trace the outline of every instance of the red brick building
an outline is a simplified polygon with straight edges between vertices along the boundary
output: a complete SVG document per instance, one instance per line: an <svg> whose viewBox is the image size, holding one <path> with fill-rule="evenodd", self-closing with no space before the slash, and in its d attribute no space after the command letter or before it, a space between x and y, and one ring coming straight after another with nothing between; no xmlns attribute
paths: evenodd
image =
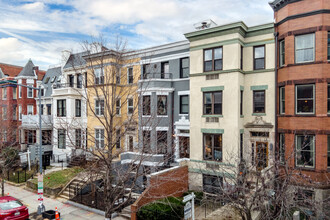
<svg viewBox="0 0 330 220"><path fill-rule="evenodd" d="M18 146L19 140L19 130L21 123L22 115L33 114L37 114L36 102L37 92L34 90L28 89L25 87L17 86L14 84L7 83L1 84L0 93L0 99L1 131L1 140L4 146ZM34 65L30 59L25 66L21 67L8 64L0 64L0 80L10 80L17 83L30 86L37 87L37 81L42 79L45 74L45 71L39 71L38 67ZM34 136L32 139L36 139Z"/></svg>
<svg viewBox="0 0 330 220"><path fill-rule="evenodd" d="M330 0L276 0L270 3L274 11L275 23L275 31L277 34L277 56L278 60L277 67L277 107L277 134L279 142L279 157L282 162L286 162L292 168L296 169L302 178L298 178L297 184L306 187L301 187L303 191L308 191L309 195L314 199L320 201L330 194L330 106Z"/></svg>

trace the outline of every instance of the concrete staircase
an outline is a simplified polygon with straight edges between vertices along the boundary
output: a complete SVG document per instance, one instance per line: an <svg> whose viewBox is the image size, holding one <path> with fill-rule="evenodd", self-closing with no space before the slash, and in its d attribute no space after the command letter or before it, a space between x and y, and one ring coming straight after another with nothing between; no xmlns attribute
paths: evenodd
<svg viewBox="0 0 330 220"><path fill-rule="evenodd" d="M76 187L74 186L79 186L76 188L79 188L79 190L82 186L83 188L84 182L82 182L82 181L78 179L75 179L71 181L62 192L59 196L61 198L68 200L70 195L71 195L71 197L76 193L76 191L75 193ZM72 187L69 187L70 186Z"/></svg>
<svg viewBox="0 0 330 220"><path fill-rule="evenodd" d="M131 219L131 205L130 205L126 207L119 213L118 212L118 216L123 218L124 219Z"/></svg>

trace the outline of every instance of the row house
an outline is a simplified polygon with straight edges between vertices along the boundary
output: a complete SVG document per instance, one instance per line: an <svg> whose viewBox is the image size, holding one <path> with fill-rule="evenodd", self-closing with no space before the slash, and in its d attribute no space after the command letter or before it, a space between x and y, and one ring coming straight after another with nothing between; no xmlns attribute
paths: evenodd
<svg viewBox="0 0 330 220"><path fill-rule="evenodd" d="M141 78L139 82L140 108L139 106L139 129L140 145L139 149L145 153L151 153L156 155L163 161L157 161L163 163L155 163L156 165L169 164L183 158L189 158L189 147L190 143L189 132L190 128L189 117L189 41L181 41L179 42L171 43L141 50ZM163 155L163 157L158 156Z"/></svg>
<svg viewBox="0 0 330 220"><path fill-rule="evenodd" d="M216 188L223 184L223 177L229 177L235 174L231 167L238 167L241 162L246 163L256 171L262 171L271 166L271 160L274 156L275 134L275 84L274 61L275 57L274 24L272 23L249 27L242 22L238 22L230 24L201 29L185 34L190 43L190 140L189 185L191 189L204 191L210 193L215 192Z"/></svg>
<svg viewBox="0 0 330 220"><path fill-rule="evenodd" d="M30 128L26 129L26 125L29 123L28 118L33 116L37 114L36 99L38 96L37 90L17 85L15 83L37 88L38 84L42 80L45 73L44 71L40 71L38 67L33 64L32 60L29 60L26 64L17 75L12 74L10 78L3 77L1 78L12 80L13 84L8 83L8 85L2 88L2 100L8 103L2 105L1 111L3 117L2 118L8 126L6 128L6 136L10 137L12 143L16 138L16 142L20 144L21 150L25 150L30 146L35 145L38 141L38 137L35 128ZM12 135L8 135L9 132Z"/></svg>
<svg viewBox="0 0 330 220"><path fill-rule="evenodd" d="M124 151L134 152L137 147L138 140L137 135L138 105L137 84L140 71L139 58L135 52L128 53L126 52L109 50L105 48L101 48L95 52L87 54L83 57L87 62L86 66L87 70L86 80L87 102L87 146L89 151L93 151L94 154L102 153L105 150L110 150L113 154L117 156Z"/></svg>
<svg viewBox="0 0 330 220"><path fill-rule="evenodd" d="M63 51L62 55L64 62L59 70L60 74L52 74L49 79L52 89L52 95L51 93L52 103L51 110L53 117L53 153L55 161L61 161L66 160L66 158L81 154L83 150L80 150L86 146L87 111L86 110L86 98L85 79L87 70L86 69L86 62L82 57L89 52L72 53L68 51Z"/></svg>
<svg viewBox="0 0 330 220"><path fill-rule="evenodd" d="M330 6L330 1L322 0L305 0L301 1L285 0L276 0L270 3L274 11L276 42L278 46L276 51L277 61L276 93L277 101L277 118L278 128L279 158L282 163L297 171L296 182L291 183L299 186L297 193L306 200L315 201L319 208L328 209L322 202L330 193L329 186L330 172L330 75L330 16L329 12ZM310 208L309 204L304 204L305 210Z"/></svg>

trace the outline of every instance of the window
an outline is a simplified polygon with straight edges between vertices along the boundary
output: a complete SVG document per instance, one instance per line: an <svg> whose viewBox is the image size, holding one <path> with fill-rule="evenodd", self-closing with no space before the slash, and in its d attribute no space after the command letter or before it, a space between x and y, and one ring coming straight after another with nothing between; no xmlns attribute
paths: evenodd
<svg viewBox="0 0 330 220"><path fill-rule="evenodd" d="M13 99L17 99L17 87L13 87Z"/></svg>
<svg viewBox="0 0 330 220"><path fill-rule="evenodd" d="M61 149L65 149L66 147L66 130L64 129L58 129L58 148Z"/></svg>
<svg viewBox="0 0 330 220"><path fill-rule="evenodd" d="M44 105L42 103L40 110L41 115L43 115L43 111L44 113L43 109Z"/></svg>
<svg viewBox="0 0 330 220"><path fill-rule="evenodd" d="M81 117L81 100L77 99L75 101L75 116L77 117Z"/></svg>
<svg viewBox="0 0 330 220"><path fill-rule="evenodd" d="M310 85L296 85L296 114L313 114L314 112L314 85L312 84L308 84Z"/></svg>
<svg viewBox="0 0 330 220"><path fill-rule="evenodd" d="M254 90L253 93L253 113L265 113L265 90Z"/></svg>
<svg viewBox="0 0 330 220"><path fill-rule="evenodd" d="M243 139L243 133L240 133L240 161L243 161L243 142L244 144Z"/></svg>
<svg viewBox="0 0 330 220"><path fill-rule="evenodd" d="M146 153L151 153L151 132L148 130L143 130L143 138L142 142L143 140L142 146L143 144L143 152Z"/></svg>
<svg viewBox="0 0 330 220"><path fill-rule="evenodd" d="M160 154L166 154L167 152L167 131L157 131L157 153Z"/></svg>
<svg viewBox="0 0 330 220"><path fill-rule="evenodd" d="M104 75L103 68L96 68L95 70L94 68L95 80L95 84L104 84Z"/></svg>
<svg viewBox="0 0 330 220"><path fill-rule="evenodd" d="M209 193L216 194L220 194L222 192L223 182L223 178L219 176L209 175L203 174L203 191Z"/></svg>
<svg viewBox="0 0 330 220"><path fill-rule="evenodd" d="M19 109L19 120L22 120L22 106L20 104Z"/></svg>
<svg viewBox="0 0 330 220"><path fill-rule="evenodd" d="M51 108L51 104L47 104L47 115L51 115L51 111L52 113Z"/></svg>
<svg viewBox="0 0 330 220"><path fill-rule="evenodd" d="M243 70L243 46L241 46L241 50L240 59L240 69Z"/></svg>
<svg viewBox="0 0 330 220"><path fill-rule="evenodd" d="M2 88L2 99L5 100L7 99L7 88Z"/></svg>
<svg viewBox="0 0 330 220"><path fill-rule="evenodd" d="M134 108L134 107L133 103L134 105L133 98L128 98L127 101L127 108L128 108L127 110L128 114L131 114L129 115L133 114Z"/></svg>
<svg viewBox="0 0 330 220"><path fill-rule="evenodd" d="M151 67L150 64L143 64L143 70L142 68L143 73L142 77L144 78L142 79L147 79L148 78L148 74L150 74Z"/></svg>
<svg viewBox="0 0 330 220"><path fill-rule="evenodd" d="M157 98L157 115L167 115L167 96L165 95L158 95Z"/></svg>
<svg viewBox="0 0 330 220"><path fill-rule="evenodd" d="M296 166L310 167L314 167L314 144L315 136L313 135L296 135Z"/></svg>
<svg viewBox="0 0 330 220"><path fill-rule="evenodd" d="M119 115L121 114L121 99L119 98L117 98L116 103L116 114Z"/></svg>
<svg viewBox="0 0 330 220"><path fill-rule="evenodd" d="M75 143L76 147L81 148L82 144L82 134L81 129L75 129Z"/></svg>
<svg viewBox="0 0 330 220"><path fill-rule="evenodd" d="M169 78L169 62L164 62L162 63L161 64L161 77L162 79L167 78Z"/></svg>
<svg viewBox="0 0 330 220"><path fill-rule="evenodd" d="M116 149L120 149L121 147L121 132L119 128L117 131L116 129Z"/></svg>
<svg viewBox="0 0 330 220"><path fill-rule="evenodd" d="M25 130L25 143L30 144L32 144L36 143L36 131L34 130Z"/></svg>
<svg viewBox="0 0 330 220"><path fill-rule="evenodd" d="M31 88L27 88L27 98L33 98L33 89ZM33 85L28 85L31 86Z"/></svg>
<svg viewBox="0 0 330 220"><path fill-rule="evenodd" d="M279 105L280 109L280 114L285 114L285 87L280 87L279 90L279 94L280 92L279 97L280 101Z"/></svg>
<svg viewBox="0 0 330 220"><path fill-rule="evenodd" d="M27 105L27 115L33 115L33 105Z"/></svg>
<svg viewBox="0 0 330 220"><path fill-rule="evenodd" d="M330 84L328 84L328 115L330 112Z"/></svg>
<svg viewBox="0 0 330 220"><path fill-rule="evenodd" d="M68 75L68 79L69 85L70 87L74 87L74 75Z"/></svg>
<svg viewBox="0 0 330 220"><path fill-rule="evenodd" d="M3 120L7 120L7 107L2 107L2 116Z"/></svg>
<svg viewBox="0 0 330 220"><path fill-rule="evenodd" d="M128 149L129 151L133 151L134 144L134 140L133 136L129 136L128 139Z"/></svg>
<svg viewBox="0 0 330 220"><path fill-rule="evenodd" d="M42 145L51 145L52 143L51 144L52 136L52 130L46 130L42 131Z"/></svg>
<svg viewBox="0 0 330 220"><path fill-rule="evenodd" d="M309 62L313 62L314 60L314 52L315 54L314 47L314 33L310 34L295 36L295 62L298 63Z"/></svg>
<svg viewBox="0 0 330 220"><path fill-rule="evenodd" d="M13 110L12 114L13 120L17 120L17 106L15 105L13 105Z"/></svg>
<svg viewBox="0 0 330 220"><path fill-rule="evenodd" d="M121 82L121 69L119 69L116 75L116 84L120 84Z"/></svg>
<svg viewBox="0 0 330 220"><path fill-rule="evenodd" d="M220 48L216 48L204 50L204 70L205 72L210 71L222 70L222 69L223 50L221 46Z"/></svg>
<svg viewBox="0 0 330 220"><path fill-rule="evenodd" d="M265 47L264 45L262 46L255 46L254 49L254 70L263 69L265 69Z"/></svg>
<svg viewBox="0 0 330 220"><path fill-rule="evenodd" d="M98 99L100 100L96 100L95 103L95 113L96 115L100 115L100 116L104 115L104 100L102 99Z"/></svg>
<svg viewBox="0 0 330 220"><path fill-rule="evenodd" d="M39 91L41 92L41 96L44 96L44 89L43 88Z"/></svg>
<svg viewBox="0 0 330 220"><path fill-rule="evenodd" d="M204 159L207 160L212 160L221 162L222 160L222 135L220 134L203 134L204 142Z"/></svg>
<svg viewBox="0 0 330 220"><path fill-rule="evenodd" d="M95 144L96 148L101 149L103 149L105 144L104 141L104 129L95 129Z"/></svg>
<svg viewBox="0 0 330 220"><path fill-rule="evenodd" d="M328 54L327 52L328 56L328 60L330 60L330 32L328 32Z"/></svg>
<svg viewBox="0 0 330 220"><path fill-rule="evenodd" d="M83 79L82 78L82 74L77 74L77 80L76 78L77 82L77 88L82 88L82 83Z"/></svg>
<svg viewBox="0 0 330 220"><path fill-rule="evenodd" d="M22 87L21 86L17 87L19 88L19 98L22 98Z"/></svg>
<svg viewBox="0 0 330 220"><path fill-rule="evenodd" d="M243 115L243 90L241 90L240 93L240 115Z"/></svg>
<svg viewBox="0 0 330 220"><path fill-rule="evenodd" d="M52 83L56 80L56 76L53 76L51 80L51 84Z"/></svg>
<svg viewBox="0 0 330 220"><path fill-rule="evenodd" d="M48 78L45 78L44 84L47 84L49 81L50 77L46 77Z"/></svg>
<svg viewBox="0 0 330 220"><path fill-rule="evenodd" d="M285 156L285 135L284 133L280 133L279 136L279 159L280 163L285 163L285 159L286 161Z"/></svg>
<svg viewBox="0 0 330 220"><path fill-rule="evenodd" d="M57 116L60 117L65 117L66 115L66 100L57 100Z"/></svg>
<svg viewBox="0 0 330 220"><path fill-rule="evenodd" d="M203 114L206 115L222 115L222 91L219 91L215 92L210 92L204 93L204 105Z"/></svg>
<svg viewBox="0 0 330 220"><path fill-rule="evenodd" d="M279 52L280 54L279 63L281 67L285 64L285 40L281 40L283 41L280 41L279 46Z"/></svg>
<svg viewBox="0 0 330 220"><path fill-rule="evenodd" d="M126 83L131 84L133 83L133 69L134 68L131 67L127 68L127 72L128 76L127 74L128 82Z"/></svg>
<svg viewBox="0 0 330 220"><path fill-rule="evenodd" d="M329 169L330 166L330 135L328 135L327 138L327 165Z"/></svg>
<svg viewBox="0 0 330 220"><path fill-rule="evenodd" d="M150 107L151 103L151 96L143 96L143 104L142 102L143 108L143 115L150 115L151 113L151 105Z"/></svg>
<svg viewBox="0 0 330 220"><path fill-rule="evenodd" d="M189 112L189 96L187 95L183 95L181 96L180 97L180 114L188 114Z"/></svg>
<svg viewBox="0 0 330 220"><path fill-rule="evenodd" d="M189 76L189 58L181 58L180 61L180 78L188 78Z"/></svg>

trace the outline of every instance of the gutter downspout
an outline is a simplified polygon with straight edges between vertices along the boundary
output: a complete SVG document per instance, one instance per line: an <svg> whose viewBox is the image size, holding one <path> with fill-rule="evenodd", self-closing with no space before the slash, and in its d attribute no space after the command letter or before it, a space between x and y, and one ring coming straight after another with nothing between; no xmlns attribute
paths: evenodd
<svg viewBox="0 0 330 220"><path fill-rule="evenodd" d="M277 159L279 155L277 155L278 141L278 119L277 115L278 103L277 98L278 100L278 81L277 83L278 75L278 32L274 32L275 42L275 138L274 142L275 156L275 160Z"/></svg>

